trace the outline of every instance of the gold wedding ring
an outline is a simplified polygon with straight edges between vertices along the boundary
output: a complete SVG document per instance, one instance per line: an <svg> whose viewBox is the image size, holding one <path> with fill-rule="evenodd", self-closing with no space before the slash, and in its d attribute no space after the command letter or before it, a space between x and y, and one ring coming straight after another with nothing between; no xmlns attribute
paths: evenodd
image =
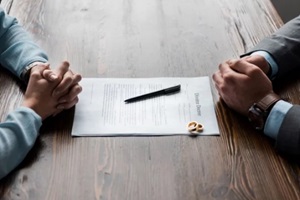
<svg viewBox="0 0 300 200"><path fill-rule="evenodd" d="M193 121L189 123L188 126L188 130L189 132L196 131L198 123L194 121Z"/></svg>
<svg viewBox="0 0 300 200"><path fill-rule="evenodd" d="M198 132L202 132L203 130L203 125L199 123L198 123L196 131Z"/></svg>
<svg viewBox="0 0 300 200"><path fill-rule="evenodd" d="M187 127L189 132L192 134L198 134L198 133L203 131L204 128L202 124L195 121L191 121L193 122L189 122Z"/></svg>

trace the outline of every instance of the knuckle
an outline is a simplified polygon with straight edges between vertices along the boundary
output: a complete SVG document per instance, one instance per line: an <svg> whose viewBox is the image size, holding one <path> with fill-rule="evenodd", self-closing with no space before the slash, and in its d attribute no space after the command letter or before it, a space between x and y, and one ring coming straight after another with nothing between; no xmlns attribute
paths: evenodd
<svg viewBox="0 0 300 200"><path fill-rule="evenodd" d="M239 60L237 59L231 59L225 62L227 63L227 64L231 66L233 65L237 65L235 64L239 62Z"/></svg>
<svg viewBox="0 0 300 200"><path fill-rule="evenodd" d="M72 101L72 99L70 95L66 95L65 97L64 95L65 104L67 104Z"/></svg>
<svg viewBox="0 0 300 200"><path fill-rule="evenodd" d="M229 73L225 73L224 72L223 77L224 82L229 82L233 81L233 76Z"/></svg>
<svg viewBox="0 0 300 200"><path fill-rule="evenodd" d="M224 94L225 92L226 94L227 87L223 84L219 86L219 89L220 93Z"/></svg>
<svg viewBox="0 0 300 200"><path fill-rule="evenodd" d="M82 87L78 85L74 88L74 89L76 93L78 93L82 92Z"/></svg>
<svg viewBox="0 0 300 200"><path fill-rule="evenodd" d="M235 59L237 60L233 60L231 61L231 65L238 66L242 64L243 61L244 63L244 61L240 59Z"/></svg>
<svg viewBox="0 0 300 200"><path fill-rule="evenodd" d="M257 67L252 67L249 71L249 75L251 76L255 76L261 73L262 71Z"/></svg>
<svg viewBox="0 0 300 200"><path fill-rule="evenodd" d="M221 69L226 68L227 65L228 67L228 62L226 61L227 62L223 62L219 64L219 70L223 70Z"/></svg>
<svg viewBox="0 0 300 200"><path fill-rule="evenodd" d="M74 105L78 103L79 99L77 96L76 98L71 101L70 103L66 104L65 103L65 108L68 109L72 108Z"/></svg>
<svg viewBox="0 0 300 200"><path fill-rule="evenodd" d="M73 82L73 81L72 77L68 76L67 76L65 77L64 78L65 82L68 83L68 84Z"/></svg>
<svg viewBox="0 0 300 200"><path fill-rule="evenodd" d="M33 78L39 78L40 77L40 73L37 71L33 71L30 76Z"/></svg>

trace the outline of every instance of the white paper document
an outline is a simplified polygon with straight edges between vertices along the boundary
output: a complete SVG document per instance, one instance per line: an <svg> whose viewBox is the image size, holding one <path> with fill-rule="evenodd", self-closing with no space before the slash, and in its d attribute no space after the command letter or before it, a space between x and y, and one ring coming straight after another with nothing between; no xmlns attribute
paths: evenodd
<svg viewBox="0 0 300 200"><path fill-rule="evenodd" d="M74 121L72 131L72 136L99 136L158 135L190 135L186 125L193 120L204 125L204 130L198 135L219 135L219 130L216 118L210 84L209 77L182 78L108 78L104 79L100 78L84 78L80 83L83 88L82 92L79 96L79 103L76 105ZM168 95L159 96L131 103L125 103L124 100L133 97L181 84L180 92Z"/></svg>

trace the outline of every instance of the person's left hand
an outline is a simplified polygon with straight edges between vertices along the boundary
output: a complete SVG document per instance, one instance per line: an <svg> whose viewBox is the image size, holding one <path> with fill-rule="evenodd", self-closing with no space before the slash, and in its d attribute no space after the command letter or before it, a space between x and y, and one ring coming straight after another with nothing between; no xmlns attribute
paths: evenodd
<svg viewBox="0 0 300 200"><path fill-rule="evenodd" d="M250 107L255 103L262 99L266 95L273 92L272 85L271 81L269 79L261 69L255 65L250 63L245 60L240 59L238 60L230 60L220 64L219 66L219 70L213 74L213 78L216 87L221 97L228 106L241 114L246 116Z"/></svg>

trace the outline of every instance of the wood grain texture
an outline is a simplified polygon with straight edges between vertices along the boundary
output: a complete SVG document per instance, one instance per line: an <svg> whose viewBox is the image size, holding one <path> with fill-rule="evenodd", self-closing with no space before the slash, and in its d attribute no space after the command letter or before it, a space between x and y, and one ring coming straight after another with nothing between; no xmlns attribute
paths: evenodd
<svg viewBox="0 0 300 200"><path fill-rule="evenodd" d="M71 138L71 129L73 110L65 112L55 118L46 121L41 131L41 136L31 153L21 166L0 183L0 198L5 200L14 199L95 199L100 200L113 199L144 200L161 199L165 200L200 199L299 199L299 166L280 157L275 151L273 142L253 130L246 120L228 109L219 99L214 88L213 90L217 115L221 132L221 137L186 137L182 136L162 137L123 137ZM187 77L211 75L217 69L220 62L228 58L237 57L255 45L260 40L274 31L283 24L269 0L151 0L87 0L83 1L75 0L2 0L1 4L13 15L17 17L27 30L32 33L35 41L48 52L53 68L65 59L70 61L73 69L86 77L168 77L183 76ZM21 94L17 92L12 98L10 90L1 86L1 98L7 105L1 104L1 117L10 110L5 106L16 106ZM296 82L280 93L296 102L299 95L299 84ZM13 81L6 85L17 88Z"/></svg>

